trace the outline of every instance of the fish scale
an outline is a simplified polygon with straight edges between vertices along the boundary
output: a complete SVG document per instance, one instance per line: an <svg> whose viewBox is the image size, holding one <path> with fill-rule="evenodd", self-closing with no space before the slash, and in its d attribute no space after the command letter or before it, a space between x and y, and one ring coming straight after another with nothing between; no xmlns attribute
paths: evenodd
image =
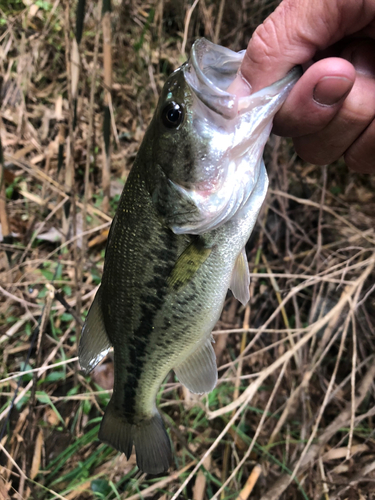
<svg viewBox="0 0 375 500"><path fill-rule="evenodd" d="M110 333L122 329L124 338L128 339L115 354L116 376L118 365L123 366L125 361L127 370L119 370L114 389L115 399L120 399L122 405L126 403L128 413L132 413L135 408L133 404L144 366L146 351L152 346L148 339L152 333L153 319L162 306L164 298L168 291L166 282L179 252L178 240L187 238L179 238L166 228L160 232L161 222L150 201L149 195L138 173L138 164L134 166L127 183L128 188L121 198L116 217L116 225L121 229L108 246L102 284L103 293L107 295L112 309L117 311L116 315L111 314L103 307L105 326L112 344L116 344L116 334ZM132 213L136 217L137 227L133 226L131 217ZM144 246L147 241L146 251L142 253L138 247ZM119 259L117 254L120 249L125 250ZM148 225L140 225L143 218ZM135 380L128 384L128 376ZM152 342L157 344L158 340L156 336ZM143 399L140 392L137 399ZM128 268L132 268L132 273L128 273ZM116 293L120 287L122 294Z"/></svg>
<svg viewBox="0 0 375 500"><path fill-rule="evenodd" d="M215 355L212 347L211 332L220 315L228 288L243 304L249 299L249 274L245 248L267 191L268 179L262 159L262 151L272 125L272 118L299 76L296 70L283 80L249 97L238 99L220 87L222 80L227 84L236 74L243 56L202 39L193 44L191 61L174 72L166 82L153 118L144 138L124 188L108 239L102 281L83 327L79 348L79 358L82 369L88 373L114 347L114 390L101 424L98 438L130 456L134 445L139 468L145 472L156 474L167 471L171 460L170 442L155 401L160 386L172 368L181 383L195 393L207 393L215 387L217 379Z"/></svg>

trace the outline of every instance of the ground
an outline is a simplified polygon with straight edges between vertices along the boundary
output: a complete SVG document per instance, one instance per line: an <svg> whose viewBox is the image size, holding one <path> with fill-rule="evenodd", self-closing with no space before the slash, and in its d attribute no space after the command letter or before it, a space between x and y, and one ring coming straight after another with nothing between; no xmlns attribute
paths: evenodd
<svg viewBox="0 0 375 500"><path fill-rule="evenodd" d="M119 196L167 75L184 61L193 41L201 35L236 50L244 49L253 30L277 3L265 0L201 1L194 7L180 0L113 1L109 24L101 21L100 2L86 1L82 38L75 50L77 1L0 0L1 134L4 163L0 201L1 240L0 245L0 498L63 499L125 498L182 499L298 499L375 499L374 382L375 177L350 173L342 160L325 167L308 164L296 156L291 141L272 136L264 154L271 186L255 230L247 246L251 278L251 302L244 308L228 293L223 314L214 331L220 379L217 388L207 396L192 396L170 374L160 390L158 406L162 409L173 444L174 461L169 473L156 478L140 474L135 463L97 440L98 426L111 393L113 370L110 356L90 377L81 374L77 360L77 337L101 276L106 238ZM111 145L107 158L102 123L110 123ZM112 66L108 66L108 27L112 34Z"/></svg>

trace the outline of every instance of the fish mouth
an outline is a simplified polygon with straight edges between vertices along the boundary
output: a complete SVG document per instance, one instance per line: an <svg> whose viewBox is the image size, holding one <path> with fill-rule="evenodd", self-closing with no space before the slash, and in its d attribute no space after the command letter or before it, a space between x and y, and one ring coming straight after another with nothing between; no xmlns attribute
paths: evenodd
<svg viewBox="0 0 375 500"><path fill-rule="evenodd" d="M237 53L229 49L213 43L204 38L195 41L192 47L189 61L184 67L184 75L187 83L199 99L210 109L226 118L231 119L237 115L238 109L238 97L226 91L226 90L235 78L244 56L245 50Z"/></svg>
<svg viewBox="0 0 375 500"><path fill-rule="evenodd" d="M195 97L194 102L206 107L226 120L217 120L217 116L210 116L202 112L202 107L194 108L195 115L204 123L208 122L215 130L210 139L210 164L203 184L186 186L170 181L171 189L179 200L183 200L186 206L195 207L197 215L194 220L188 220L171 226L175 234L202 234L220 226L236 216L254 197L253 193L259 182L267 183L262 155L265 144L271 131L273 117L282 105L291 89L302 73L300 66L293 68L285 77L258 91L243 97L239 97L226 91L237 75L244 56L245 50L237 53L203 39L198 39L193 45L190 59L183 68L185 80ZM215 156L218 150L222 156Z"/></svg>
<svg viewBox="0 0 375 500"><path fill-rule="evenodd" d="M227 119L232 119L239 115L245 113L254 106L255 101L258 106L266 104L278 95L282 101L302 74L301 66L294 67L284 78L257 92L243 97L239 97L228 92L227 89L234 80L238 72L246 51L235 52L229 49L211 42L204 38L195 41L192 47L190 58L183 69L186 82L199 99L210 109Z"/></svg>

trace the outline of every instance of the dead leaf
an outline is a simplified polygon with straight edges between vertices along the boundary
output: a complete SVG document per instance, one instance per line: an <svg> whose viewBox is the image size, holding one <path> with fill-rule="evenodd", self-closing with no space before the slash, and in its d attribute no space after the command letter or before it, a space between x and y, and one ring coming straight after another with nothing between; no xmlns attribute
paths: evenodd
<svg viewBox="0 0 375 500"><path fill-rule="evenodd" d="M37 235L37 239L44 241L53 242L51 243L60 242L62 239L62 235L60 231L54 227L51 227L47 232Z"/></svg>
<svg viewBox="0 0 375 500"><path fill-rule="evenodd" d="M33 479L35 478L39 471L40 467L42 448L44 443L43 432L44 431L40 430L36 439L33 458L30 473L30 478Z"/></svg>
<svg viewBox="0 0 375 500"><path fill-rule="evenodd" d="M77 95L78 84L79 80L80 66L80 58L79 54L78 45L76 39L74 38L72 42L71 57L71 80L72 96L74 99Z"/></svg>
<svg viewBox="0 0 375 500"><path fill-rule="evenodd" d="M49 425L54 426L55 426L62 422L61 421L56 413L52 408L48 407L45 412L44 417L44 421L46 421Z"/></svg>
<svg viewBox="0 0 375 500"><path fill-rule="evenodd" d="M197 476L193 489L193 500L203 500L204 498L205 493L206 489L206 476L204 472L200 469L197 475ZM203 462L203 467L204 465L205 469L209 471L211 467L211 457L209 454L209 456L205 458Z"/></svg>
<svg viewBox="0 0 375 500"><path fill-rule="evenodd" d="M232 437L236 446L240 451L244 451L248 449L248 446L244 441L239 435L236 431L235 428L230 428L228 432Z"/></svg>
<svg viewBox="0 0 375 500"><path fill-rule="evenodd" d="M30 18L35 16L39 9L39 6L35 4L32 4L30 7L28 14L28 15Z"/></svg>
<svg viewBox="0 0 375 500"><path fill-rule="evenodd" d="M347 455L347 447L339 447L341 448L332 449L327 452L323 457L323 461L325 462L330 460L341 459L346 457ZM356 455L354 454L365 452L369 450L369 447L365 444L358 444L351 447L351 455Z"/></svg>
<svg viewBox="0 0 375 500"><path fill-rule="evenodd" d="M7 500L10 498L8 492L6 485L6 484L2 478L0 476L0 500Z"/></svg>
<svg viewBox="0 0 375 500"><path fill-rule="evenodd" d="M88 247L91 248L96 245L97 245L101 244L107 240L109 232L109 229L107 229L101 232L101 233L90 240L88 244Z"/></svg>

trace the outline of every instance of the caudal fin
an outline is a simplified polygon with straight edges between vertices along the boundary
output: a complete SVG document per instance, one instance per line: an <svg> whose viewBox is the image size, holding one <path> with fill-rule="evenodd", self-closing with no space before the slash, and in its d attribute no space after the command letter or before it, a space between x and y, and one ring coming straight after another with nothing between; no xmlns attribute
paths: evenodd
<svg viewBox="0 0 375 500"><path fill-rule="evenodd" d="M153 474L159 474L167 471L172 460L170 441L165 429L161 416L158 413L149 419L144 420L139 424L130 424L126 420L116 408L111 399L108 405L100 427L99 436L100 440L112 446L126 455L129 460L134 443L136 454L137 464L140 470L146 473Z"/></svg>

